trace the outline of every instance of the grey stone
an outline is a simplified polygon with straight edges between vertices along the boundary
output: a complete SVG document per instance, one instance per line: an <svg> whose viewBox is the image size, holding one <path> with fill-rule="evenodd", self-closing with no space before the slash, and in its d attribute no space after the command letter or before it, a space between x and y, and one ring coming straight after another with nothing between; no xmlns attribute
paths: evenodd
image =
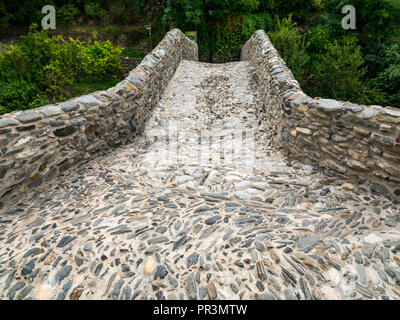
<svg viewBox="0 0 400 320"><path fill-rule="evenodd" d="M58 283L59 283L67 277L68 277L72 269L72 266L68 265L62 267L57 273L55 277L55 281Z"/></svg>
<svg viewBox="0 0 400 320"><path fill-rule="evenodd" d="M205 224L208 225L213 225L215 223L220 219L221 219L221 216L217 215L216 215L214 216L213 216L205 220Z"/></svg>
<svg viewBox="0 0 400 320"><path fill-rule="evenodd" d="M189 274L187 278L186 288L186 292L189 299L190 300L196 300L197 298L197 287L193 271L192 273Z"/></svg>
<svg viewBox="0 0 400 320"><path fill-rule="evenodd" d="M62 290L57 298L57 300L65 300L66 296L66 295L72 286L73 282L73 280L70 280L66 282L63 287Z"/></svg>
<svg viewBox="0 0 400 320"><path fill-rule="evenodd" d="M9 126L15 126L19 125L19 121L18 123L16 120L9 118L3 118L5 119L0 119L0 128L8 127Z"/></svg>
<svg viewBox="0 0 400 320"><path fill-rule="evenodd" d="M61 240L57 245L58 248L60 248L64 247L77 238L76 236L66 236L61 239Z"/></svg>
<svg viewBox="0 0 400 320"><path fill-rule="evenodd" d="M338 101L330 99L321 99L316 101L317 108L322 110L326 112L332 112L340 110L342 110L343 107Z"/></svg>
<svg viewBox="0 0 400 320"><path fill-rule="evenodd" d="M86 107L91 107L99 105L100 103L94 96L88 95L87 96L83 96L78 98L77 100L81 103Z"/></svg>
<svg viewBox="0 0 400 320"><path fill-rule="evenodd" d="M154 280L157 280L159 277L161 280L164 279L168 274L168 270L162 265L158 265L154 275Z"/></svg>
<svg viewBox="0 0 400 320"><path fill-rule="evenodd" d="M361 115L361 118L367 120L365 119L370 119L374 117L376 112L374 109L367 109L363 111Z"/></svg>
<svg viewBox="0 0 400 320"><path fill-rule="evenodd" d="M300 238L297 243L298 249L303 252L307 253L315 247L321 240L319 237L315 236L305 236L307 237Z"/></svg>
<svg viewBox="0 0 400 320"><path fill-rule="evenodd" d="M29 275L33 270L35 266L35 260L37 259L33 259L27 263L22 269L21 271L21 275L24 276Z"/></svg>
<svg viewBox="0 0 400 320"><path fill-rule="evenodd" d="M193 252L192 254L187 257L187 268L189 268L193 265L197 264L199 256L200 255L196 252Z"/></svg>
<svg viewBox="0 0 400 320"><path fill-rule="evenodd" d="M64 112L68 112L75 111L79 109L79 103L75 101L68 101L70 102L65 102L60 104L61 107Z"/></svg>
<svg viewBox="0 0 400 320"><path fill-rule="evenodd" d="M35 111L27 110L29 111L25 111L17 115L16 118L18 120L22 123L29 123L34 122L43 118L41 114Z"/></svg>
<svg viewBox="0 0 400 320"><path fill-rule="evenodd" d="M350 111L354 113L356 113L360 112L364 110L364 107L361 106L357 104L349 104L345 105L343 109L346 111Z"/></svg>
<svg viewBox="0 0 400 320"><path fill-rule="evenodd" d="M25 282L21 281L18 282L9 290L8 295L9 299L12 300L14 299L16 292L23 288L25 286Z"/></svg>
<svg viewBox="0 0 400 320"><path fill-rule="evenodd" d="M46 117L50 117L62 114L62 110L60 106L52 105L54 106L45 106L38 109L38 111L44 115Z"/></svg>

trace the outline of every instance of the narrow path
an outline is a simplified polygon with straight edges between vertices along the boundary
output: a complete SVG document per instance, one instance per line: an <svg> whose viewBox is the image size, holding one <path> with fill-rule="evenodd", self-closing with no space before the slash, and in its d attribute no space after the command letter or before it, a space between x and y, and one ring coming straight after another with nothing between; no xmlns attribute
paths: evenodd
<svg viewBox="0 0 400 320"><path fill-rule="evenodd" d="M400 299L400 210L398 206L362 187L284 157L267 140L268 131L258 97L254 71L247 62L213 65L183 60L138 143L119 148L86 164L36 191L23 196L14 204L7 203L0 213L0 299Z"/></svg>

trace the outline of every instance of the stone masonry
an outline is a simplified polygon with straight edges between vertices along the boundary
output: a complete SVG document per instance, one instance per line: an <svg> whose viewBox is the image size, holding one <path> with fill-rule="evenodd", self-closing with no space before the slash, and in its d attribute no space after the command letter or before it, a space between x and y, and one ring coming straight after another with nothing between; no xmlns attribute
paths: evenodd
<svg viewBox="0 0 400 320"><path fill-rule="evenodd" d="M7 190L17 183L12 177L20 172L18 166L29 168L44 164L42 178L17 184L14 191L2 198L3 205L0 209L0 300L97 300L180 299L218 300L237 299L287 300L400 300L400 204L388 198L388 191L396 193L394 182L350 166L355 154L349 151L349 159L328 155L339 150L358 150L373 138L367 134L360 136L362 130L397 140L393 131L391 136L380 129L396 126L380 119L389 109L361 106L304 97L298 85L262 31L257 32L243 49L243 61L224 64L197 63L197 46L185 38L179 30L173 30L133 73L134 77L107 91L77 98L63 104L2 116L4 142L19 151L2 157L3 164L15 162L0 180ZM51 177L46 174L46 156L74 161L71 168ZM43 146L43 158L28 153ZM345 168L341 172L328 167L325 162ZM380 140L372 143L371 148L383 148ZM385 149L384 154L395 154L396 141L390 151ZM362 118L371 109L375 118ZM87 141L84 148L78 147L80 139ZM95 110L92 118L82 110ZM84 158L78 164L74 157L79 154ZM395 121L396 113L392 112L387 119ZM82 117L83 125L71 123ZM357 180L352 178L352 171L359 172ZM39 130L47 131L48 135L38 136ZM362 158L355 160L366 167ZM326 145L320 142L321 137L328 141ZM351 128L357 118L363 119Z"/></svg>
<svg viewBox="0 0 400 320"><path fill-rule="evenodd" d="M315 98L308 97L302 90L292 74L263 30L259 30L251 38L242 49L242 60L249 60L256 67L260 85L263 91L265 107L268 112L268 121L275 143L281 146L290 157L317 164L321 167L353 178L368 184L376 191L398 201L400 197L400 110L395 108L376 106L366 106L329 99Z"/></svg>
<svg viewBox="0 0 400 320"><path fill-rule="evenodd" d="M107 90L72 99L68 101L54 105L48 105L37 109L3 115L0 120L0 196L13 191L22 192L27 189L34 188L64 172L72 166L93 157L93 154L131 142L138 135L142 132L145 123L156 105L182 59L196 60L198 56L196 45L191 41L179 30L175 29L169 32L159 44L124 81Z"/></svg>

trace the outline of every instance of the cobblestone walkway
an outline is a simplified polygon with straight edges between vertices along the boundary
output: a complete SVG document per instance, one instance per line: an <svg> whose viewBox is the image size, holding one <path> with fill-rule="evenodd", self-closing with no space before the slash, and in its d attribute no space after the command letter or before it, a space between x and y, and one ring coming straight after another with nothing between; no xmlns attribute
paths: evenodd
<svg viewBox="0 0 400 320"><path fill-rule="evenodd" d="M0 215L0 299L400 299L400 208L382 197L339 177L322 173L312 167L287 159L268 143L268 129L263 122L252 68L245 62L217 65L183 61L137 143L119 148L86 164L51 183L10 203L5 203Z"/></svg>

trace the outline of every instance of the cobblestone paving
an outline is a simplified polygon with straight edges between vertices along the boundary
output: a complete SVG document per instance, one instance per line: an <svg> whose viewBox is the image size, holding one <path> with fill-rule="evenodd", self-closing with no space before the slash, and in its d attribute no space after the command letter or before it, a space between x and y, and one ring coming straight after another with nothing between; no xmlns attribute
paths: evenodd
<svg viewBox="0 0 400 320"><path fill-rule="evenodd" d="M340 177L320 172L315 168L285 158L267 141L268 130L263 123L264 112L259 106L252 68L245 62L217 65L183 61L137 143L119 148L84 165L44 187L5 204L0 215L0 299L343 299L400 299L400 207L360 185L353 184ZM212 153L205 158L199 155L199 136L210 129L214 140L205 140ZM229 143L238 131L242 139L240 153ZM163 150L169 150L169 157L163 157ZM217 154L220 161L208 161ZM221 158L221 148L227 154Z"/></svg>

